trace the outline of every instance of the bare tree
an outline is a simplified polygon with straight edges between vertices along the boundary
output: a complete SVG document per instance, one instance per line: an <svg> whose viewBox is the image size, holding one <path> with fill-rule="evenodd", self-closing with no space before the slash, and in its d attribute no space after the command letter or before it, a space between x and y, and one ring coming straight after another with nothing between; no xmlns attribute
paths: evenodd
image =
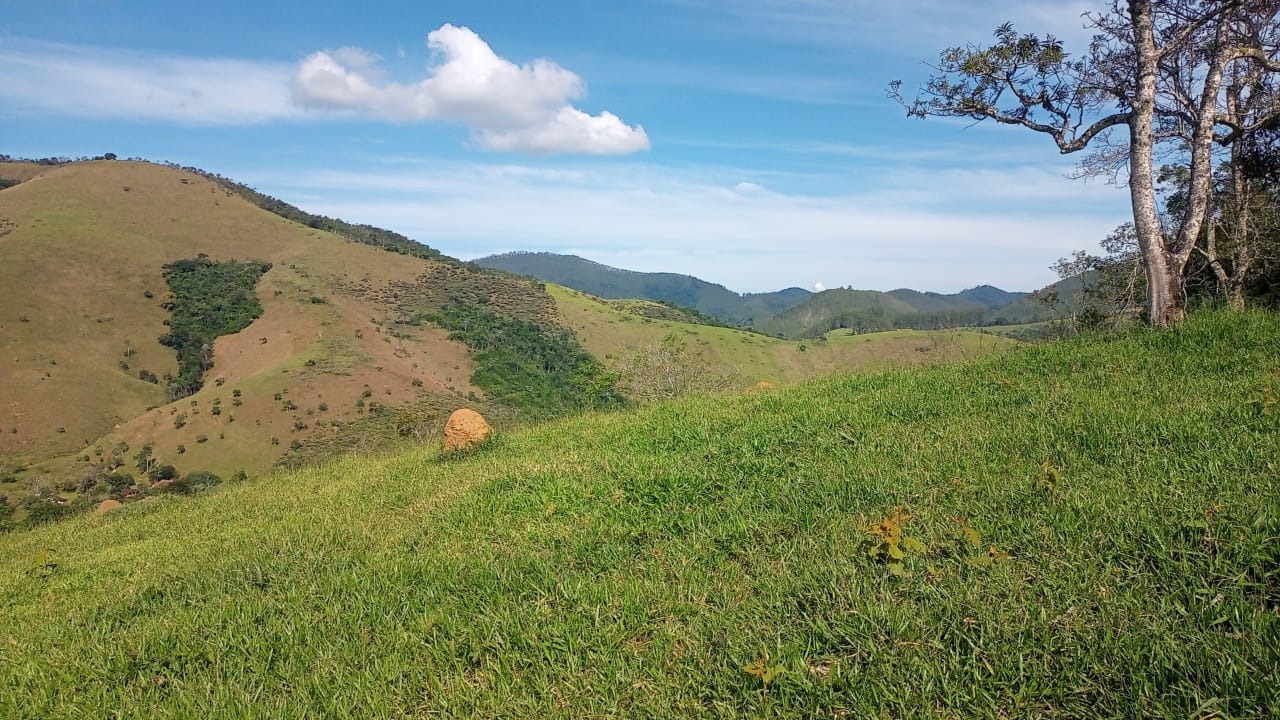
<svg viewBox="0 0 1280 720"><path fill-rule="evenodd" d="M1243 308L1245 286L1251 272L1272 249L1278 227L1276 186L1266 169L1258 168L1250 156L1256 135L1280 122L1280 93L1263 63L1235 63L1230 68L1219 119L1226 132L1220 132L1219 143L1228 147L1230 156L1220 173L1221 201L1215 212L1211 209L1203 244L1196 246L1215 276L1224 296L1232 307ZM1273 55L1280 44L1280 31L1273 22L1257 23L1258 18L1246 17L1239 21L1237 33L1251 40L1251 44Z"/></svg>
<svg viewBox="0 0 1280 720"><path fill-rule="evenodd" d="M1274 50L1241 28L1270 26L1280 10L1280 0L1111 0L1106 11L1084 15L1096 34L1085 56L1073 60L1053 36L1019 35L1008 23L998 29L992 47L956 47L942 52L936 73L913 101L900 96L901 82L892 83L890 92L913 117L963 117L1019 126L1051 137L1062 154L1075 153L1093 145L1094 152L1086 158L1086 174L1105 172L1124 162L1133 213L1134 230L1146 276L1147 310L1151 322L1159 327L1179 322L1186 316L1182 277L1206 220L1212 184L1214 143L1219 129L1245 136L1258 129L1251 124L1229 127L1219 111L1225 72L1236 63L1245 63L1265 77L1280 71ZM1187 190L1183 211L1164 226L1158 204L1155 165L1159 153L1176 153L1186 158ZM1127 127L1128 139L1119 141L1112 131Z"/></svg>
<svg viewBox="0 0 1280 720"><path fill-rule="evenodd" d="M651 340L637 346L624 348L612 365L622 377L619 386L626 396L640 402L653 402L670 399L691 393L723 390L731 386L735 380L732 371L711 361L702 353L691 349L686 342L674 334L669 334L658 341Z"/></svg>

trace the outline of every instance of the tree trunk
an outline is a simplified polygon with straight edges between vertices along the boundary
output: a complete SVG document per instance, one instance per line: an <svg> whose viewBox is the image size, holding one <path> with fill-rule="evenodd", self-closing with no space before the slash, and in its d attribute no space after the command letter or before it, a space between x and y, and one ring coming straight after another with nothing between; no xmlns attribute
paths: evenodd
<svg viewBox="0 0 1280 720"><path fill-rule="evenodd" d="M1169 249L1175 256L1176 272L1182 273L1204 228L1209 210L1212 191L1214 130L1217 115L1216 111L1229 49L1228 42L1231 13L1225 9L1217 21L1211 55L1205 74L1190 145L1191 153L1186 205L1177 235Z"/></svg>
<svg viewBox="0 0 1280 720"><path fill-rule="evenodd" d="M1182 265L1167 253L1158 214L1153 167L1154 138L1153 127L1156 95L1158 55L1155 44L1151 0L1130 0L1129 10L1137 62L1136 86L1128 124L1130 132L1129 183L1136 235L1147 278L1147 309L1150 322L1158 328L1181 322L1185 315L1181 277Z"/></svg>
<svg viewBox="0 0 1280 720"><path fill-rule="evenodd" d="M1234 276L1227 282L1226 292L1228 305L1232 310L1241 311L1245 309L1244 283L1242 276Z"/></svg>

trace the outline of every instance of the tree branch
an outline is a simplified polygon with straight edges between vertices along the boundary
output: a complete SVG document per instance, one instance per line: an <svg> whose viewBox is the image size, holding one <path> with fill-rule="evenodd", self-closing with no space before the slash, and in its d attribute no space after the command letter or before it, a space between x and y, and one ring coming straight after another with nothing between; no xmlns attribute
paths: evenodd
<svg viewBox="0 0 1280 720"><path fill-rule="evenodd" d="M1179 51L1184 43L1193 35L1216 17L1229 11L1233 11L1241 5L1240 0L1227 0L1214 10L1207 12L1199 18L1189 23L1172 39L1166 42L1157 52L1156 58L1158 62L1162 61L1168 54Z"/></svg>

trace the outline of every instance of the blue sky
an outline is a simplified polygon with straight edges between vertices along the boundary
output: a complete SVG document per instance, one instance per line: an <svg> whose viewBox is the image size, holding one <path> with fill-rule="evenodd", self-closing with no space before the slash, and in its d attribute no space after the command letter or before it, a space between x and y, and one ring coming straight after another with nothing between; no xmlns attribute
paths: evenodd
<svg viewBox="0 0 1280 720"><path fill-rule="evenodd" d="M1017 129L944 120L912 121L884 93L894 78L914 88L928 75L927 61L948 45L986 41L997 24L1012 19L1020 30L1054 33L1078 49L1088 40L1080 15L1092 5L1072 0L959 2L942 0L677 0L502 2L426 0L353 3L115 0L0 0L0 152L20 156L116 154L197 166L236 179L308 210L390 228L463 259L512 250L563 251L632 270L687 272L744 292L795 286L953 291L983 283L1029 290L1055 280L1047 266L1076 249L1089 249L1128 216L1127 192L1115 186L1066 179L1075 159L1058 155L1050 140Z"/></svg>

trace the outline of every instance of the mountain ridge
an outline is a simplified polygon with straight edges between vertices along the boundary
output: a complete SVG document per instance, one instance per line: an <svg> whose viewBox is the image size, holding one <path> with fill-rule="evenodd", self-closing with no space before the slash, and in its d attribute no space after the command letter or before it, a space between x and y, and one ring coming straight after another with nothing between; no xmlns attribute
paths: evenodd
<svg viewBox="0 0 1280 720"><path fill-rule="evenodd" d="M668 272L643 272L613 267L580 256L546 252L530 252L520 251L487 256L469 261L479 266L532 277L608 299L641 299L670 302L695 309L730 323L749 326L812 296L811 292L797 286L769 293L738 293L723 286L690 275Z"/></svg>
<svg viewBox="0 0 1280 720"><path fill-rule="evenodd" d="M796 339L815 337L842 327L858 331L900 329L931 329L971 325L1004 324L998 310L1026 297L1029 293L1008 291L986 284L949 294L901 288L885 292L836 288L814 293L796 286L768 293L737 293L725 287L690 275L665 272L642 272L613 267L580 256L546 252L523 251L487 256L469 261L480 266L532 277L606 298L664 301L687 306L730 323L749 326L766 333Z"/></svg>

